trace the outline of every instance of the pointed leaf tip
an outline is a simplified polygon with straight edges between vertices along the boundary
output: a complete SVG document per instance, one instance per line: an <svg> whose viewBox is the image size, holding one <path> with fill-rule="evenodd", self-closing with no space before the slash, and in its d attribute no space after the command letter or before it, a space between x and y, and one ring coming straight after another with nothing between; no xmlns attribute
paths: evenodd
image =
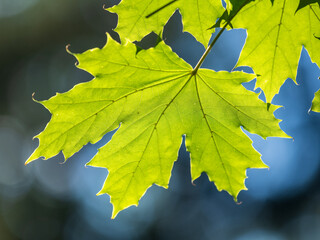
<svg viewBox="0 0 320 240"><path fill-rule="evenodd" d="M72 53L69 49L69 47L72 45L68 44L67 44L65 48L66 48L67 53L71 54L72 56Z"/></svg>
<svg viewBox="0 0 320 240"><path fill-rule="evenodd" d="M271 104L272 103L267 103L267 111L269 111Z"/></svg>

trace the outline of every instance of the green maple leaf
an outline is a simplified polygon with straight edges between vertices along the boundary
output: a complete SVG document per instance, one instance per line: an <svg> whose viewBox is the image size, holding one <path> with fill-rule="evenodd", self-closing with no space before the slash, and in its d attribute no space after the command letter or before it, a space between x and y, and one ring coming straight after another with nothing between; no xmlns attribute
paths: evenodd
<svg viewBox="0 0 320 240"><path fill-rule="evenodd" d="M237 66L242 66L244 65L252 67L256 74L259 76L257 80L257 87L260 87L265 93L267 102L271 102L272 98L279 90L281 86L288 77L295 81L298 63L302 45L307 49L313 61L320 64L320 42L318 38L320 35L320 9L318 4L314 3L297 10L300 5L299 0L277 0L272 4L270 0L257 0L248 4L235 16L231 22L234 28L247 28L248 38L238 61Z"/></svg>
<svg viewBox="0 0 320 240"><path fill-rule="evenodd" d="M142 39L146 35L153 31L156 33L160 33L163 27L172 15L177 9L181 12L184 30L190 33L205 46L207 45L211 36L212 32L209 28L215 23L218 17L220 17L224 10L221 0L175 0L172 1L168 0L162 1L144 0L136 1L122 0L119 5L117 5L107 10L118 14L119 18L116 30L121 36L133 41Z"/></svg>
<svg viewBox="0 0 320 240"><path fill-rule="evenodd" d="M102 49L93 49L80 54L74 54L79 63L78 67L87 71L95 77L92 81L77 85L68 92L57 95L48 100L40 102L52 113L52 118L43 132L38 135L40 144L27 161L28 163L40 157L50 158L62 151L66 159L72 155L89 142L94 143L101 139L104 134L119 127L109 143L102 147L88 165L107 168L109 173L100 194L108 193L114 207L112 217L116 216L118 212L132 205L137 205L139 200L150 186L154 184L167 188L174 162L177 158L178 151L181 144L182 135L186 136L186 146L191 155L191 173L193 181L205 171L210 180L214 182L218 190L227 190L236 200L239 192L245 188L246 168L263 168L267 166L260 160L260 154L253 149L251 140L244 134L240 127L264 137L271 136L288 136L279 129L278 121L272 114L277 107L271 106L268 112L263 101L258 99L257 94L246 90L241 84L252 79L254 75L241 72L217 72L206 69L200 69L195 73L191 66L178 57L168 46L161 42L153 49L142 50L135 56L136 48L132 43L121 45L110 39Z"/></svg>

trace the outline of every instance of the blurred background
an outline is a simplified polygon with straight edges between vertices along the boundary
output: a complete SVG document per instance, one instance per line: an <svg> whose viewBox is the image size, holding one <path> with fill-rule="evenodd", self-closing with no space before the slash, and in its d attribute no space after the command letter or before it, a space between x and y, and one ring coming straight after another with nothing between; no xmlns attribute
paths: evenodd
<svg viewBox="0 0 320 240"><path fill-rule="evenodd" d="M265 140L258 136L245 132L253 141L253 145L262 155L262 160L270 166L269 170L248 170L246 184L249 190L240 192L239 199L242 203L238 205L226 192L219 192L204 174L192 186L190 175L190 159L183 143L180 149L178 161L174 164L169 190L154 186L149 189L138 206L120 212L115 220L110 220L112 208L107 195L97 196L107 174L107 170L83 166L96 153L97 149L109 141L113 133L109 133L96 145L87 145L64 164L61 154L48 161L38 160L24 167L25 161L38 144L37 140L32 141L32 137L41 132L50 118L49 112L40 105L32 101L32 93L39 100L48 99L57 92L65 92L78 83L91 80L91 75L74 67L75 59L65 51L65 46L70 43L72 52L82 52L90 48L103 46L106 40L105 32L109 32L113 38L120 40L114 31L118 17L102 9L104 4L107 8L118 2L103 0L0 0L0 209L0 240L23 239L66 239L70 240L101 239L232 239L236 240L259 239L281 240L286 239L320 239L320 114L308 112L315 92L320 88L320 70L310 59L306 50L302 48L297 77L298 86L288 79L272 103L285 106L275 112L276 117L282 119L281 128L294 139L269 138ZM232 71L246 38L246 31L239 29L224 32L202 67ZM164 40L181 57L194 66L206 48L187 33L183 33L180 13L176 11L164 29ZM156 43L156 36L152 33L139 44L146 48ZM246 88L253 90L255 81L245 84Z"/></svg>

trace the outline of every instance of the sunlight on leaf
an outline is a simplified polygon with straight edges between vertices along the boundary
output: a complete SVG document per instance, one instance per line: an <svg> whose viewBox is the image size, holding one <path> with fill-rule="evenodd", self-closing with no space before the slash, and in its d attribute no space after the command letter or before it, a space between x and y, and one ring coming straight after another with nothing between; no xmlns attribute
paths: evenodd
<svg viewBox="0 0 320 240"><path fill-rule="evenodd" d="M280 88L287 78L296 79L297 68L302 46L306 48L310 55L312 60L320 65L320 41L315 37L320 35L320 9L317 3L311 4L297 11L299 4L299 0L284 0L274 1L273 6L270 0L257 0L245 6L232 21L233 28L243 28L247 29L248 36L237 66L248 66L252 67L255 73L260 76L257 80L257 87L260 87L265 93L267 102L271 102L274 95L277 94Z"/></svg>
<svg viewBox="0 0 320 240"><path fill-rule="evenodd" d="M136 46L131 43L121 45L110 38L102 49L93 49L80 54L74 54L79 63L78 67L92 74L95 78L90 82L79 84L68 92L57 95L48 100L40 102L52 113L52 118L43 132L38 135L40 145L30 157L27 163L41 157L50 158L62 151L66 159L71 156L89 142L94 143L101 139L104 134L119 127L109 143L102 147L88 165L96 167L107 168L109 173L104 185L99 194L109 194L114 207L112 217L116 216L118 212L132 205L137 205L139 200L153 183L167 189L173 165L176 160L183 135L185 135L187 149L191 155L191 173L193 181L206 171L210 181L214 182L218 190L226 190L237 202L237 196L240 191L245 189L246 168L266 168L259 155L252 146L252 141L242 132L241 127L264 138L270 136L289 137L279 128L279 122L272 113L278 108L272 105L268 112L265 103L258 99L258 94L245 89L241 84L253 79L255 75L239 72L217 72L207 69L199 69L195 75L191 66L178 57L168 46L161 42L154 48L141 51L135 56Z"/></svg>
<svg viewBox="0 0 320 240"><path fill-rule="evenodd" d="M122 0L119 5L107 10L118 14L119 18L118 26L115 30L119 33L122 39L130 39L131 41L140 40L146 35L153 31L158 34L161 32L163 27L178 8L182 16L184 30L190 33L200 42L206 47L213 31L209 29L223 13L224 9L220 0L190 0L162 1L144 0L134 1Z"/></svg>

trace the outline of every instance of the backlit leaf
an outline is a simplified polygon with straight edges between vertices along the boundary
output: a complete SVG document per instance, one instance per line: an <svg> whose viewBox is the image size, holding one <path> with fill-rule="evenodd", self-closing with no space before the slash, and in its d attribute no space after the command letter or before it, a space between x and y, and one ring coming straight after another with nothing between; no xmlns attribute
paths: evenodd
<svg viewBox="0 0 320 240"><path fill-rule="evenodd" d="M312 60L320 65L320 42L318 38L320 35L320 9L318 3L311 4L297 11L300 1L298 0L280 0L274 1L273 6L270 0L256 0L245 6L235 17L231 22L234 28L243 28L247 29L248 36L237 66L251 66L258 76L257 86L264 90L268 103L279 90L281 86L288 77L295 80L299 58L302 46L306 48L310 55Z"/></svg>
<svg viewBox="0 0 320 240"><path fill-rule="evenodd" d="M136 1L122 0L119 5L107 10L118 14L119 18L117 28L115 29L123 39L130 39L131 41L140 40L146 35L153 31L157 34L161 32L163 27L167 22L173 13L178 9L182 15L184 30L190 33L200 42L205 46L207 45L213 31L209 29L223 13L224 9L220 0L164 0L160 1L148 0L140 0Z"/></svg>
<svg viewBox="0 0 320 240"><path fill-rule="evenodd" d="M135 56L136 48L132 43L121 45L111 39L102 49L93 49L80 54L74 54L79 63L78 67L91 73L95 77L92 81L77 85L68 92L57 95L46 101L40 102L52 113L52 118L43 132L38 135L40 145L26 162L30 162L40 157L50 158L62 151L66 159L71 156L89 142L94 143L101 139L104 134L119 127L109 143L102 147L88 165L107 168L109 173L100 194L109 194L113 205L113 218L120 211L132 205L137 205L139 200L150 186L154 184L167 188L170 178L173 165L176 159L183 135L185 135L187 149L191 156L191 170L192 180L197 179L204 171L208 176L210 181L214 182L218 190L227 190L236 201L238 193L245 188L246 168L262 168L266 167L253 147L250 139L244 133L240 127L264 137L273 136L287 137L279 128L279 120L275 119L273 112L277 107L271 106L268 112L265 103L258 99L257 94L246 90L241 84L254 78L254 75L241 72L217 72L206 69L199 69L195 74L191 66L174 54L168 46L161 41L155 48L141 51Z"/></svg>

